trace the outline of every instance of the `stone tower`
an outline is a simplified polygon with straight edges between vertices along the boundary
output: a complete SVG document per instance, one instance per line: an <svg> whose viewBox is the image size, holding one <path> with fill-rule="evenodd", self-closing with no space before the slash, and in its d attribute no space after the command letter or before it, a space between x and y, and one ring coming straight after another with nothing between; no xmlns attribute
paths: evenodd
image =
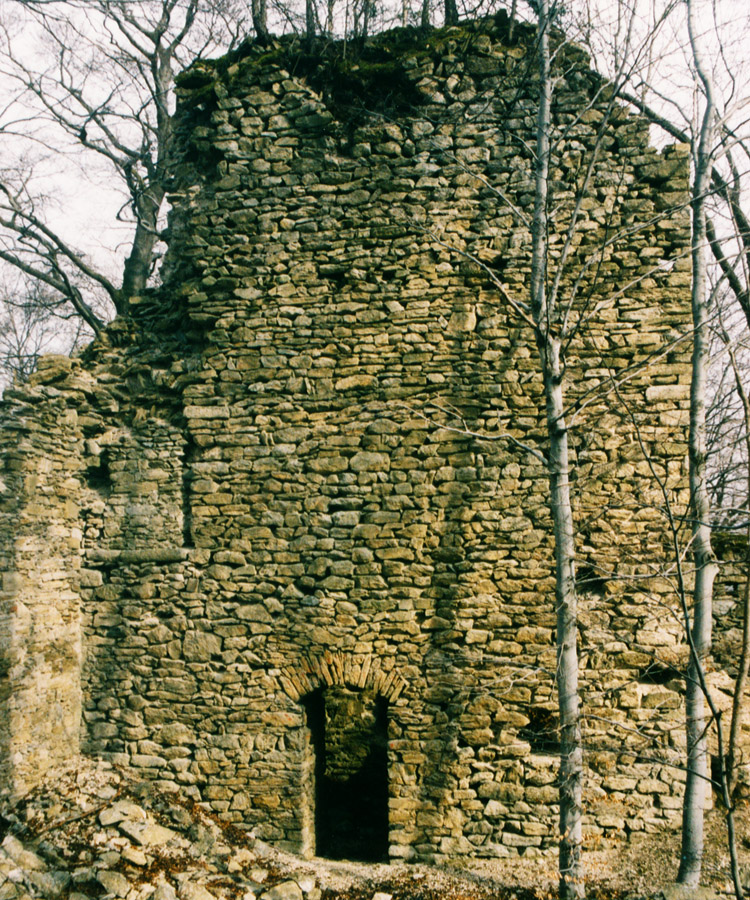
<svg viewBox="0 0 750 900"><path fill-rule="evenodd" d="M554 841L556 720L552 540L548 509L542 386L533 338L506 301L527 292L534 100L532 34L500 19L420 35L405 31L375 39L352 58L334 47L321 59L289 41L193 67L181 77L169 252L162 286L76 359L44 358L29 385L5 392L0 463L0 770L7 789L18 794L76 752L100 755L191 796L262 837L308 854L429 859L531 852ZM617 107L581 52L568 47L555 103L554 202L562 235L592 158L592 177L582 198L564 286L582 328L570 349L569 385L580 564L582 671L592 833L653 828L670 821L680 805L679 756L681 632L668 579L662 487L681 504L688 391L687 155L683 148L651 149L645 122Z"/></svg>

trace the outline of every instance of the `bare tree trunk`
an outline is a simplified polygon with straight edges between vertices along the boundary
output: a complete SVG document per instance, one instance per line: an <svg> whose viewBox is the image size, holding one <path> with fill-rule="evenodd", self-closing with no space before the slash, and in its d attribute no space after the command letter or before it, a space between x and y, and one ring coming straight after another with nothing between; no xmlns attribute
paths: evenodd
<svg viewBox="0 0 750 900"><path fill-rule="evenodd" d="M369 29L371 6L369 0L363 0L363 19L362 38L365 39L368 37Z"/></svg>
<svg viewBox="0 0 750 900"><path fill-rule="evenodd" d="M315 38L315 17L314 0L305 0L305 33L306 39L310 42Z"/></svg>
<svg viewBox="0 0 750 900"><path fill-rule="evenodd" d="M120 305L116 307L119 314L126 313L130 298L142 294L147 286L154 261L154 249L158 239L158 216L165 193L161 183L155 183L148 188L137 204L135 212L136 226L131 248L123 267L123 275Z"/></svg>
<svg viewBox="0 0 750 900"><path fill-rule="evenodd" d="M704 660L710 651L711 641L713 583L717 568L712 548L709 520L710 513L706 465L706 408L708 353L708 316L706 286L706 198L710 184L714 107L711 82L704 68L695 38L693 1L688 0L688 25L695 66L702 83L706 99L698 142L695 151L695 171L691 197L692 227L691 247L693 340L689 448L689 472L692 520L692 544L695 572L690 660L688 665L686 698L687 776L683 809L681 862L677 882L697 887L701 875L704 840L704 812L710 776L708 761L708 726L701 675Z"/></svg>
<svg viewBox="0 0 750 900"><path fill-rule="evenodd" d="M430 25L430 9L429 0L422 0L421 11L421 17L420 24L422 29L425 30L429 29Z"/></svg>
<svg viewBox="0 0 750 900"><path fill-rule="evenodd" d="M739 735L742 721L743 699L747 690L748 678L750 671L750 527L746 536L747 543L745 561L746 572L742 603L743 607L742 647L738 673L734 689L731 723L728 745L728 761L727 765L730 782L730 791L734 792L737 782L737 775Z"/></svg>
<svg viewBox="0 0 750 900"><path fill-rule="evenodd" d="M560 837L559 856L559 895L561 900L584 897L584 885L582 875L582 790L583 768L578 689L577 620L577 602L574 567L575 553L573 517L569 486L569 460L567 426L564 417L563 377L558 342L548 338L543 354L545 366L545 389L549 443L549 472L552 516L555 539L557 666L556 675L560 721L559 824Z"/></svg>
<svg viewBox="0 0 750 900"><path fill-rule="evenodd" d="M581 863L582 824L582 752L578 695L577 604L574 569L575 551L573 518L569 484L569 455L567 427L564 417L563 365L560 354L561 341L554 333L555 298L547 295L548 229L547 214L549 179L552 84L549 43L550 12L548 0L538 0L538 32L539 107L537 121L535 171L535 200L532 232L531 303L538 348L543 371L549 450L550 503L554 529L556 582L555 599L557 622L557 664L556 675L560 721L560 754L559 799L560 804L559 895L562 900L584 897Z"/></svg>
<svg viewBox="0 0 750 900"><path fill-rule="evenodd" d="M750 668L750 523L748 523L746 534L745 579L742 601L743 605L742 612L743 619L741 652L733 697L732 712L727 751L727 766L730 796L735 790L737 779L738 751L742 714L743 700L747 687ZM736 386L743 409L745 447L747 456L747 504L750 511L750 396L745 387L739 365L732 349L728 347Z"/></svg>
<svg viewBox="0 0 750 900"><path fill-rule="evenodd" d="M267 26L267 7L266 0L251 0L251 13L253 25L256 34L256 38L260 43L265 44L269 42L269 34Z"/></svg>
<svg viewBox="0 0 750 900"><path fill-rule="evenodd" d="M444 12L445 20L444 24L447 26L456 25L459 20L456 0L444 0Z"/></svg>

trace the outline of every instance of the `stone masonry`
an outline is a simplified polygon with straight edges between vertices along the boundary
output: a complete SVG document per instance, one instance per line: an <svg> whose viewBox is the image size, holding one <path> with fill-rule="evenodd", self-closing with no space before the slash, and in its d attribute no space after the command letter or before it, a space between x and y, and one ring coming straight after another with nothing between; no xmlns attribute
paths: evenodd
<svg viewBox="0 0 750 900"><path fill-rule="evenodd" d="M552 542L545 467L532 452L546 449L542 387L534 342L505 299L526 299L530 262L528 219L533 201L530 146L534 125L533 31L519 26L512 41L503 17L431 33L394 32L345 57L336 46L318 57L291 40L196 66L181 76L169 246L162 285L76 358L45 357L29 384L8 389L0 413L0 772L4 791L19 795L79 752L105 759L184 794L260 837L306 854L364 855L346 836L362 822L375 855L412 859L533 854L555 842L556 713ZM582 326L569 351L568 387L578 540L589 835L653 830L673 821L680 807L683 642L670 578L665 499L684 510L685 429L689 388L687 151L650 148L646 123L617 106L581 51L566 48L554 107L553 257L578 199L580 208L562 288Z"/></svg>

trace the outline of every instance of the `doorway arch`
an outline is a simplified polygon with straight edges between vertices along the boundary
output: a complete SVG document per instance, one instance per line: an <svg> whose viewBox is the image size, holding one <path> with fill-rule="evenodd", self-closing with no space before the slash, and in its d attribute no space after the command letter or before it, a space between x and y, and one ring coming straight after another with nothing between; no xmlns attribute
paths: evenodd
<svg viewBox="0 0 750 900"><path fill-rule="evenodd" d="M352 852L362 857L361 849L326 848L329 843L324 823L326 809L336 810L335 791L326 792L325 781L326 761L343 776L343 772L329 755L339 753L334 747L326 748L326 696L331 707L344 708L353 695L359 696L369 711L364 714L372 727L362 738L372 753L360 781L369 786L363 792L373 799L368 808L373 810L376 836L369 858L387 859L392 825L389 819L389 801L395 789L389 777L390 754L387 740L390 719L408 703L404 694L408 681L390 658L384 666L380 658L372 654L361 654L344 651L325 651L300 655L295 663L284 667L276 673L277 682L286 695L305 709L305 719L299 785L299 806L300 836L299 851L303 856L335 854L338 859ZM358 820L360 827L365 814L344 810L342 816ZM328 740L333 733L329 723Z"/></svg>
<svg viewBox="0 0 750 900"><path fill-rule="evenodd" d="M339 686L331 686L311 692L303 699L313 756L313 782L309 799L313 806L315 854L327 858L378 862L387 860L389 840L388 801L387 699L368 691Z"/></svg>

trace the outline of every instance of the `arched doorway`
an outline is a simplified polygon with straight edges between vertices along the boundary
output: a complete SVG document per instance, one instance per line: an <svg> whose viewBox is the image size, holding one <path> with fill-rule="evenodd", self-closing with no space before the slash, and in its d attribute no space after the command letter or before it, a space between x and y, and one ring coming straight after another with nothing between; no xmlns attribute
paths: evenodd
<svg viewBox="0 0 750 900"><path fill-rule="evenodd" d="M349 859L373 862L388 860L388 797L387 700L368 691L334 685L316 690L303 699L314 757L314 818L316 855L334 859Z"/></svg>

